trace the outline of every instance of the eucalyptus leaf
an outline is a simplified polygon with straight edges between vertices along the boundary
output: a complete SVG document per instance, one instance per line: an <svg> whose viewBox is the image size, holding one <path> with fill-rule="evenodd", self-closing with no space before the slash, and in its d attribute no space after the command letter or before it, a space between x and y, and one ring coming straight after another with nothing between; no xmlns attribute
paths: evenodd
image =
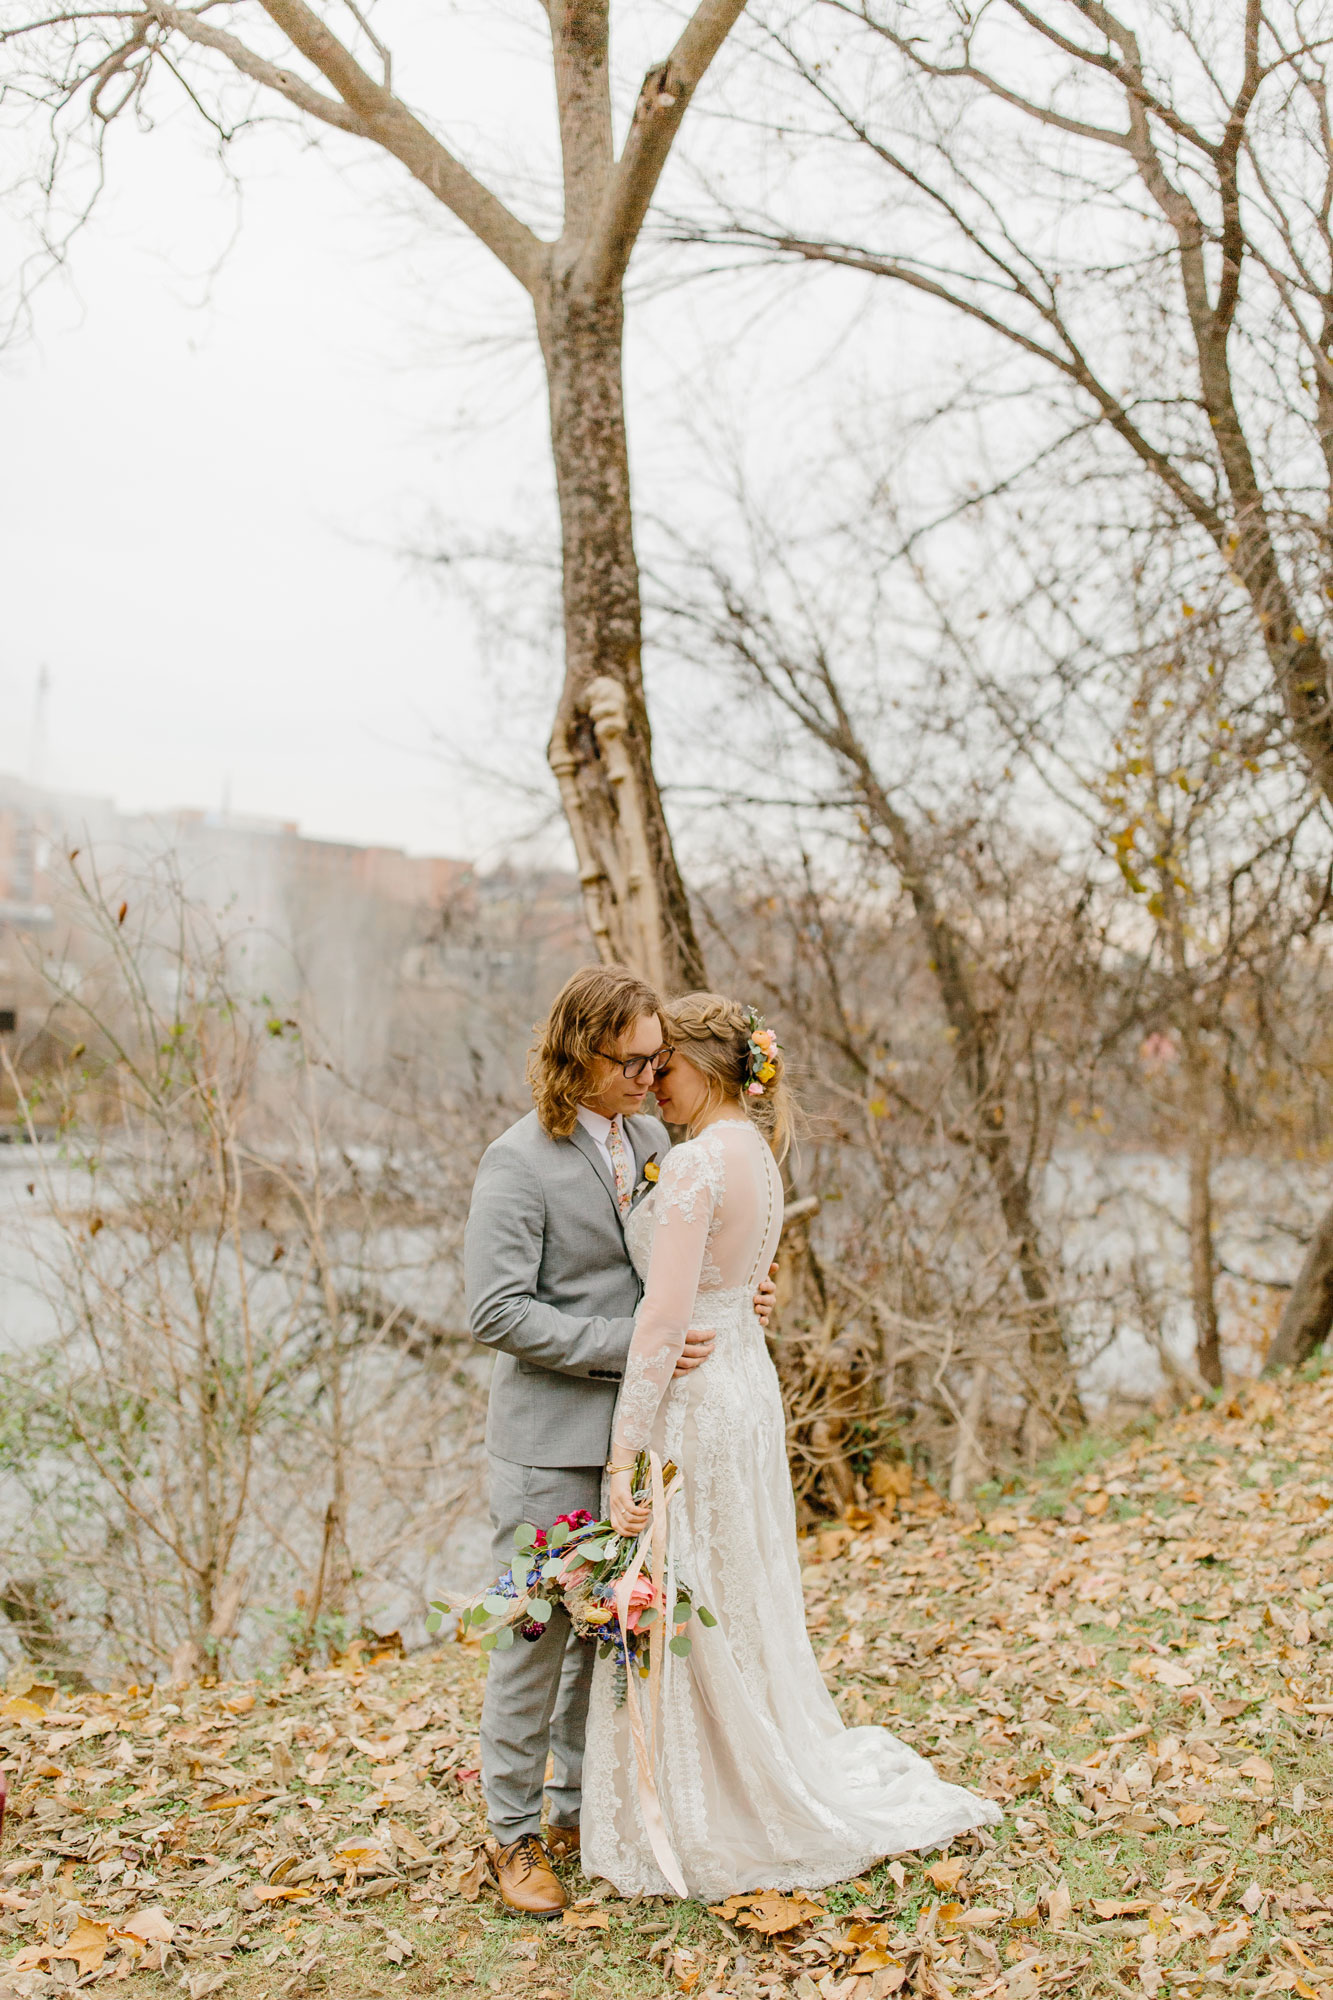
<svg viewBox="0 0 1333 2000"><path fill-rule="evenodd" d="M497 1644L502 1634L497 1631L483 1633L480 1640L480 1648L484 1651L492 1650Z"/></svg>
<svg viewBox="0 0 1333 2000"><path fill-rule="evenodd" d="M670 1651L680 1657L687 1657L692 1649L692 1641L686 1634L678 1634L669 1641Z"/></svg>
<svg viewBox="0 0 1333 2000"><path fill-rule="evenodd" d="M535 1545L537 1530L529 1524L523 1522L514 1531L513 1536L514 1546L521 1552L526 1552Z"/></svg>
<svg viewBox="0 0 1333 2000"><path fill-rule="evenodd" d="M556 1524L550 1531L547 1538L547 1546L553 1550L563 1548L570 1538L571 1531L566 1524Z"/></svg>
<svg viewBox="0 0 1333 2000"><path fill-rule="evenodd" d="M496 1650L506 1651L514 1645L514 1632L512 1626L507 1626L497 1631L493 1636L493 1642Z"/></svg>
<svg viewBox="0 0 1333 2000"><path fill-rule="evenodd" d="M503 1615L509 1608L513 1600L497 1593L488 1593L483 1599L481 1608L484 1613L490 1616L497 1617Z"/></svg>
<svg viewBox="0 0 1333 2000"><path fill-rule="evenodd" d="M649 1606L640 1613L638 1624L638 1629L642 1631L657 1621L659 1614L655 1607Z"/></svg>
<svg viewBox="0 0 1333 2000"><path fill-rule="evenodd" d="M439 1631L443 1621L442 1613L432 1611L425 1620L425 1627L428 1633L433 1635Z"/></svg>
<svg viewBox="0 0 1333 2000"><path fill-rule="evenodd" d="M531 1601L527 1607L527 1615L532 1621L545 1625L552 1615L553 1607L550 1602L544 1599L539 1598Z"/></svg>
<svg viewBox="0 0 1333 2000"><path fill-rule="evenodd" d="M672 1620L673 1626L685 1623L691 1615L693 1607L688 1599L678 1598L674 1606Z"/></svg>
<svg viewBox="0 0 1333 2000"><path fill-rule="evenodd" d="M696 1608L697 1615L701 1624L707 1628L715 1628L718 1622L715 1616L706 1606L701 1605Z"/></svg>

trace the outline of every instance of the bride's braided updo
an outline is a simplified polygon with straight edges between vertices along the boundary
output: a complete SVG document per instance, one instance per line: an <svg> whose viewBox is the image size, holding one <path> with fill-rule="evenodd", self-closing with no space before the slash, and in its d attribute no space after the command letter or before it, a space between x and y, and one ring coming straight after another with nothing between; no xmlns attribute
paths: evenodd
<svg viewBox="0 0 1333 2000"><path fill-rule="evenodd" d="M669 1043L729 1100L737 1102L764 1135L778 1160L785 1158L792 1139L793 1113L791 1094L785 1079L785 1060L775 1036L764 1056L764 1077L759 1091L750 1092L756 1076L752 1036L760 1020L752 1009L712 992L695 992L668 1002L664 1024Z"/></svg>

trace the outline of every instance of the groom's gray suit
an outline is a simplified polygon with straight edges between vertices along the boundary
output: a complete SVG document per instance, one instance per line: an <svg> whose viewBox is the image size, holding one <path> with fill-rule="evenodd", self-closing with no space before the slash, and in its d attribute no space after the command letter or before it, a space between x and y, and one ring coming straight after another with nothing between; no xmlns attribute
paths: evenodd
<svg viewBox="0 0 1333 2000"><path fill-rule="evenodd" d="M476 1339L499 1350L491 1383L486 1436L496 1572L514 1559L513 1529L523 1522L547 1528L557 1516L582 1507L597 1515L613 1412L642 1289L628 1256L612 1175L590 1133L578 1125L569 1139L549 1136L532 1111L489 1146L478 1169L466 1228L464 1264L470 1327ZM583 1748L593 1652L573 1639L565 1612L559 1610L535 1644L517 1638L511 1649L490 1653L481 1729L482 1777L492 1829L502 1844L539 1830L548 1752L554 1765L547 1789L554 1824L570 1825L579 1819ZM644 1164L665 1158L671 1140L658 1120L642 1114L622 1121L642 1192Z"/></svg>

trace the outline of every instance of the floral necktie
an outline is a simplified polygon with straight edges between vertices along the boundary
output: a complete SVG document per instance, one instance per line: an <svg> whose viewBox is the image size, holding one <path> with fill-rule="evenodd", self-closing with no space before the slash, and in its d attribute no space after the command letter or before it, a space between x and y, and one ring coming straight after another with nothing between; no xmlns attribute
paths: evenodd
<svg viewBox="0 0 1333 2000"><path fill-rule="evenodd" d="M633 1189L633 1167L619 1121L613 1121L608 1132L607 1143L612 1165L618 1205L622 1218L628 1215L631 1206Z"/></svg>

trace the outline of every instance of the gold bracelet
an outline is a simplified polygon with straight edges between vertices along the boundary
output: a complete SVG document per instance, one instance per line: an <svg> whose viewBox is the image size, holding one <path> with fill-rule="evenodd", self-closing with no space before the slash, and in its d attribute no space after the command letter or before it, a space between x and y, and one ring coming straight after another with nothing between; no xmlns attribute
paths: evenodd
<svg viewBox="0 0 1333 2000"><path fill-rule="evenodd" d="M609 1475L625 1473L632 1474L635 1469L635 1465L616 1465L608 1463L604 1468L605 1472Z"/></svg>

